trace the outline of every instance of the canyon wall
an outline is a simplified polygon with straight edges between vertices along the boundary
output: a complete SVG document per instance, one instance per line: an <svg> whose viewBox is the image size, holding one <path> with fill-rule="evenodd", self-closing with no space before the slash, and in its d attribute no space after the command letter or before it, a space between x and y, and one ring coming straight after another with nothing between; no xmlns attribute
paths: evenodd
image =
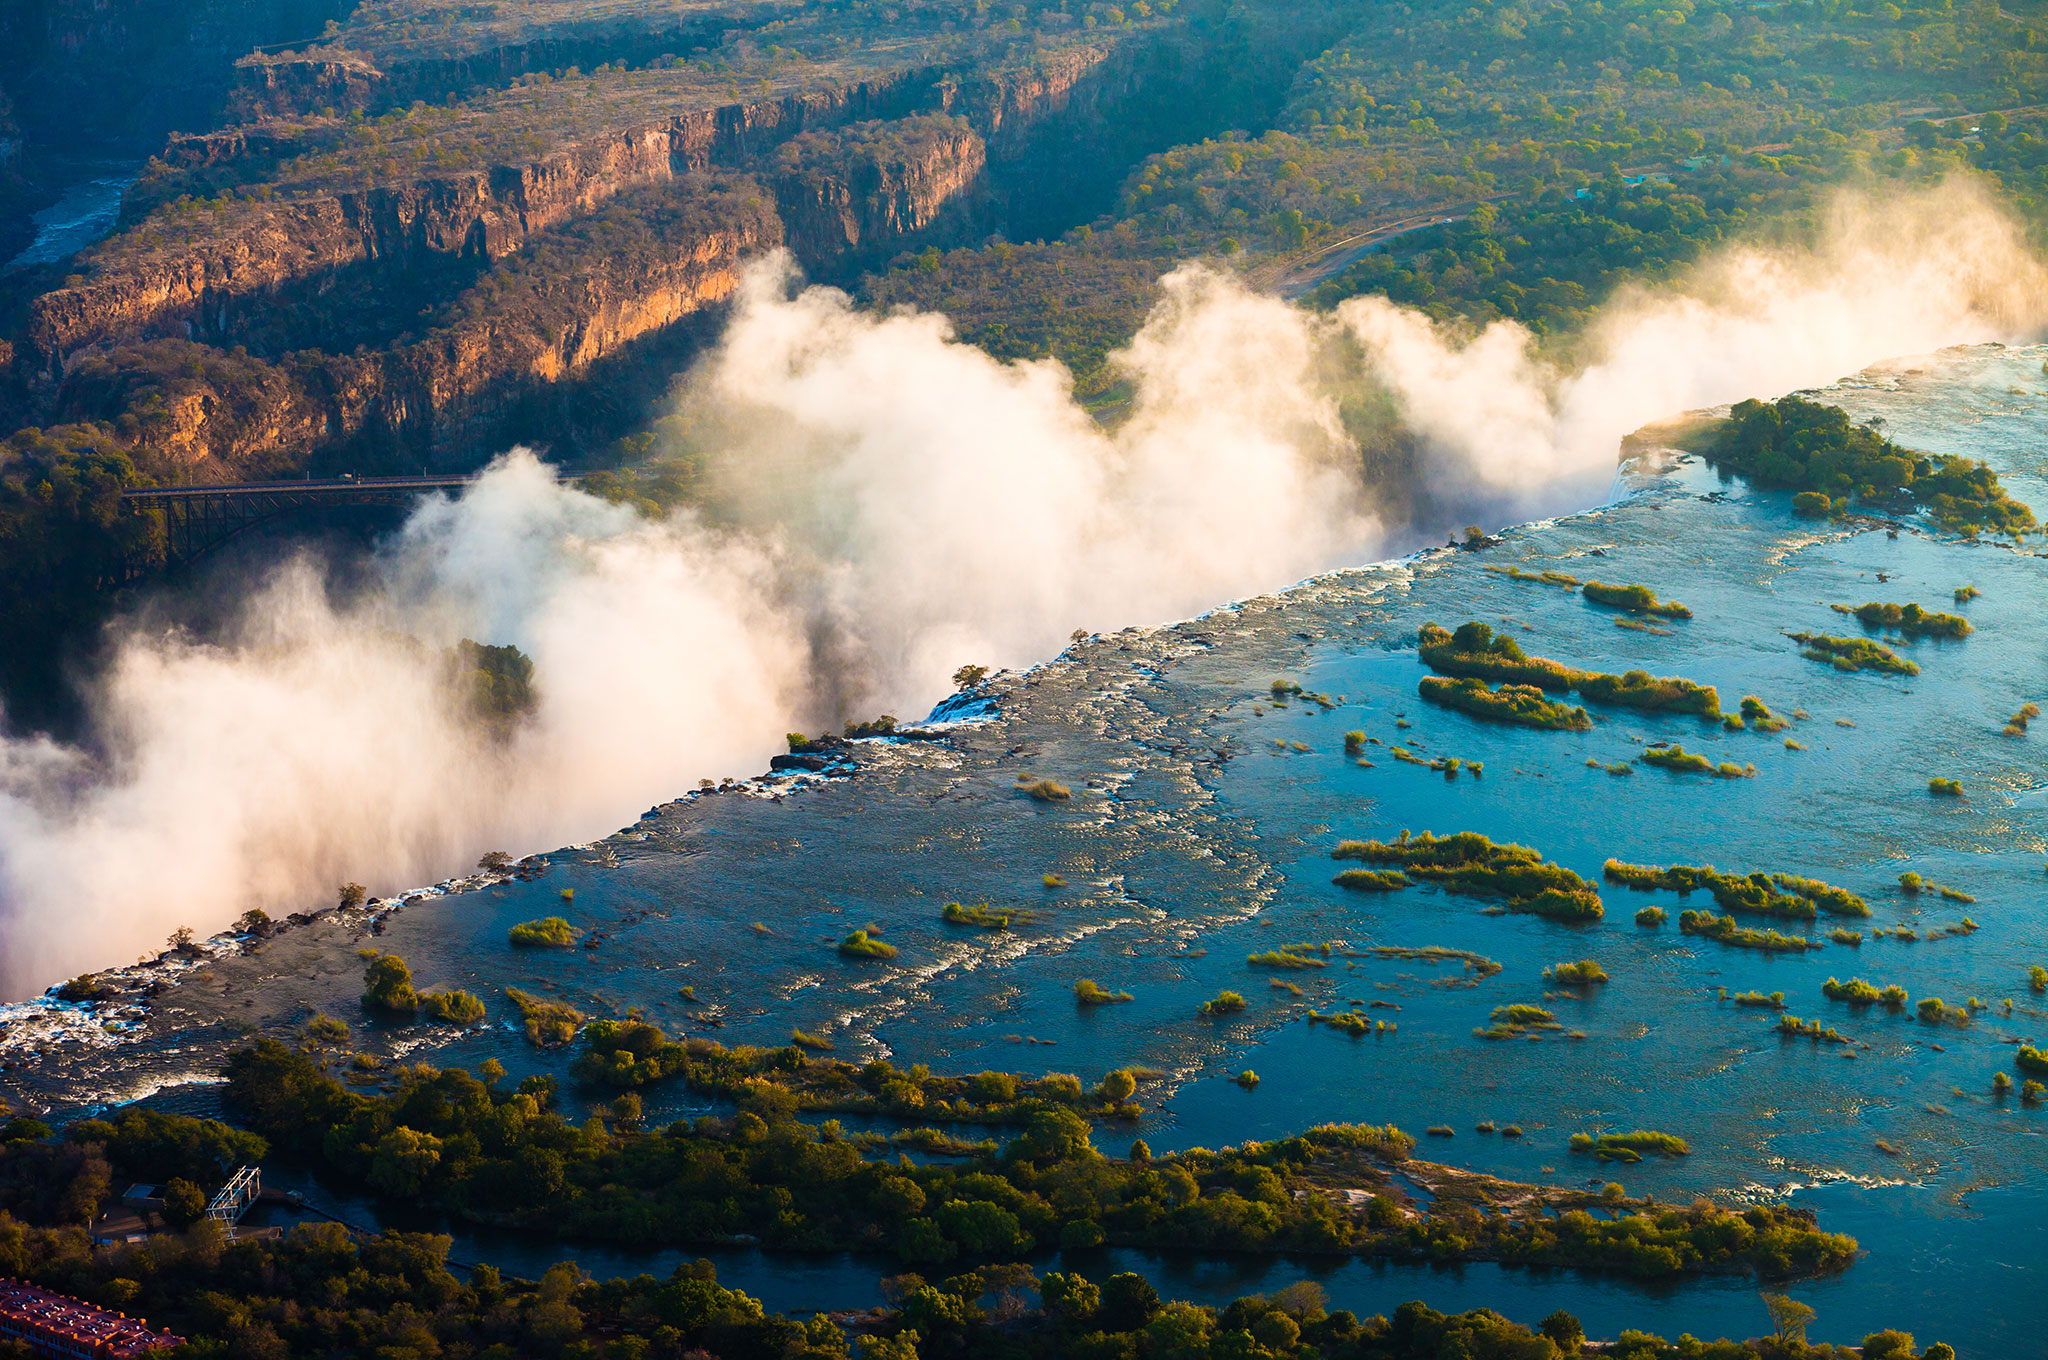
<svg viewBox="0 0 2048 1360"><path fill-rule="evenodd" d="M862 124L839 131L804 134L782 147L771 182L789 245L813 275L835 277L856 262L870 260L936 233L960 240L992 227L983 178L987 165L986 142L964 118L923 116L891 122Z"/></svg>
<svg viewBox="0 0 2048 1360"><path fill-rule="evenodd" d="M528 159L358 190L226 201L147 216L99 252L90 275L37 297L18 336L16 370L52 394L66 418L114 422L200 479L269 474L284 464L370 471L471 466L507 440L601 442L630 428L731 292L744 259L786 242L813 277L846 279L917 243L977 244L991 232L1058 224L1149 141L1242 111L1258 77L1227 48L1166 29L1029 52L996 68L907 67L867 80L681 109L581 139ZM166 153L187 167L291 154L294 134L274 124L182 137ZM277 79L354 81L365 74L305 61L244 63ZM178 344L236 356L203 383L181 377Z"/></svg>
<svg viewBox="0 0 2048 1360"><path fill-rule="evenodd" d="M53 381L86 346L167 335L225 344L253 342L262 319L282 306L328 292L318 281L345 277L352 290L377 277L429 274L450 256L496 261L520 249L532 236L589 213L621 191L721 164L737 164L808 128L877 114L916 97L936 82L932 72L912 71L846 86L691 110L640 126L600 134L524 163L429 177L394 186L266 201L240 199L202 223L192 244L149 245L150 226L142 226L106 247L92 276L35 298L19 349ZM185 159L236 154L246 148L246 134L219 134L174 148ZM274 339L273 348L317 347L325 336L288 334Z"/></svg>

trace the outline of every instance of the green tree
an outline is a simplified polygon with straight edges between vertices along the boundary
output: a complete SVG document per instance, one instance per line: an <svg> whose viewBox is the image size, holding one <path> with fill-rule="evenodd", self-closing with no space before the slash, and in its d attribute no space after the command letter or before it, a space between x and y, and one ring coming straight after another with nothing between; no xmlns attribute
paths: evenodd
<svg viewBox="0 0 2048 1360"><path fill-rule="evenodd" d="M1784 1294L1766 1292L1761 1296L1771 1320L1777 1340L1787 1344L1804 1344L1806 1328L1815 1320L1817 1313L1813 1308Z"/></svg>
<svg viewBox="0 0 2048 1360"><path fill-rule="evenodd" d="M396 955L384 954L370 958L365 969L365 991L360 999L365 1008L394 1015L410 1016L419 1009L420 999L414 988L409 968L403 959Z"/></svg>
<svg viewBox="0 0 2048 1360"><path fill-rule="evenodd" d="M204 1216L208 1201L206 1195L199 1185L181 1177L172 1179L165 1187L163 1198L164 1207L163 1216L171 1226L181 1229L188 1227Z"/></svg>

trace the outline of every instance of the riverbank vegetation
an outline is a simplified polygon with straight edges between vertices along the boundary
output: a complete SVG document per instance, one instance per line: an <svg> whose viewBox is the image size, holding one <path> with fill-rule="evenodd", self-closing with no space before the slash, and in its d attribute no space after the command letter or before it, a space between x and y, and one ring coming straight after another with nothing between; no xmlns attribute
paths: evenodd
<svg viewBox="0 0 2048 1360"><path fill-rule="evenodd" d="M381 1093L354 1092L324 1074L312 1058L266 1040L229 1063L229 1107L257 1133L351 1186L467 1221L543 1229L558 1237L631 1246L721 1244L749 1234L770 1250L856 1249L887 1252L913 1265L1015 1260L1041 1242L1350 1254L1401 1259L1494 1260L1661 1277L1697 1272L1749 1272L1772 1278L1842 1269L1856 1253L1853 1240L1817 1231L1810 1215L1776 1205L1736 1210L1603 1201L1589 1191L1520 1187L1410 1161L1415 1140L1391 1127L1324 1126L1290 1138L1131 1160L1106 1158L1091 1145L1088 1123L1063 1102L1022 1099L1009 1141L923 1164L867 1158L864 1137L796 1120L790 1089L769 1070L743 1087L735 1113L644 1129L569 1123L554 1110L545 1078L508 1090L457 1071L404 1068ZM1028 1090L1025 1078L986 1073L957 1081ZM1427 1209L1401 1188L1403 1178L1431 1192ZM822 1064L791 1048L770 1063Z"/></svg>
<svg viewBox="0 0 2048 1360"><path fill-rule="evenodd" d="M572 1041L587 1017L579 1010L563 1002L545 1000L516 989L507 988L507 995L521 1015L523 1031L528 1042L539 1048L561 1047Z"/></svg>
<svg viewBox="0 0 2048 1360"><path fill-rule="evenodd" d="M1339 871L1332 881L1338 885L1355 890L1387 892L1414 886L1414 881L1399 871L1381 871L1358 869Z"/></svg>
<svg viewBox="0 0 2048 1360"><path fill-rule="evenodd" d="M1483 719L1544 730L1590 731L1592 721L1583 707L1571 706L1548 699L1542 690L1532 685L1504 684L1493 690L1481 679L1424 676L1418 684L1419 695L1427 701Z"/></svg>
<svg viewBox="0 0 2048 1360"><path fill-rule="evenodd" d="M2016 534L2037 528L2033 511L2008 496L1994 473L1982 463L1964 458L1925 454L1897 445L1868 426L1853 424L1842 409L1789 395L1774 402L1747 400L1736 404L1706 454L1722 470L1765 487L1826 499L1828 507L1820 513L1846 513L1852 499L1879 510L1918 507L1941 526L1972 537L1984 532Z"/></svg>
<svg viewBox="0 0 2048 1360"><path fill-rule="evenodd" d="M1297 951L1297 947L1290 946L1279 950L1271 950L1248 955L1246 961L1249 966L1284 970L1319 969L1328 967L1327 960Z"/></svg>
<svg viewBox="0 0 2048 1360"><path fill-rule="evenodd" d="M1776 1032L1784 1039L1805 1038L1817 1043L1851 1046L1856 1042L1830 1026L1823 1026L1817 1021L1811 1021L1788 1013L1780 1016L1775 1027Z"/></svg>
<svg viewBox="0 0 2048 1360"><path fill-rule="evenodd" d="M1394 841L1343 841L1332 853L1332 858L1376 864L1397 864L1410 877L1432 883L1447 893L1497 900L1509 910L1577 924L1599 920L1604 909L1594 886L1570 870L1544 861L1538 852L1518 845L1498 845L1478 833L1466 832L1440 837L1426 831L1417 837L1405 831Z"/></svg>
<svg viewBox="0 0 2048 1360"><path fill-rule="evenodd" d="M1301 1190L1340 1226L1342 1251L1399 1259L1552 1261L1584 1247L1599 1270L1640 1274L1751 1271L1769 1279L1846 1265L1856 1244L1812 1229L1811 1219L1780 1209L1677 1208L1577 1191L1539 1190L1536 1208L1512 1202L1525 1188L1406 1161L1413 1142L1391 1130L1338 1126L1233 1153L1115 1161L1081 1148L1038 1149L1010 1163L995 1148L972 1148L961 1167L904 1167L841 1157L849 1143L828 1130L763 1121L720 1138L673 1130L595 1135L617 1158L673 1155L682 1138L695 1180L781 1159L824 1175L862 1241L925 1237L921 1225L945 1220L976 1244L883 1282L879 1306L859 1313L789 1319L718 1283L710 1261L682 1262L665 1274L595 1280L567 1261L524 1281L487 1264L452 1267L447 1235L354 1232L339 1223L300 1223L279 1236L228 1236L208 1218L142 1242L91 1249L83 1224L95 1208L91 1187L145 1181L192 1189L266 1154L264 1140L211 1121L133 1114L84 1121L0 1148L11 1200L0 1214L0 1271L126 1313L187 1338L187 1354L230 1358L359 1355L479 1360L541 1355L569 1360L678 1360L698 1354L761 1360L877 1360L1064 1360L1072 1356L1261 1360L1551 1360L1576 1350L1585 1329L1560 1310L1531 1330L1487 1311L1445 1316L1415 1302L1368 1320L1327 1310L1320 1288L1306 1283L1214 1308L1164 1301L1141 1275L1044 1275L1000 1257L1007 1220L987 1213L999 1197L1019 1206L1008 1218L1048 1230L1064 1216L1049 1197L1108 1174L1104 1192L1162 1220L1147 1235L1238 1220L1291 1233L1318 1214L1274 1203L1272 1185ZM415 1074L416 1093L464 1096L438 1113L446 1137L395 1124L445 1149L498 1103L512 1108L527 1097L478 1096L438 1075ZM786 1193L787 1174L771 1177L780 1191L726 1207L774 1228L823 1196ZM1684 1360L1792 1360L1762 1341L1760 1350L1688 1342ZM1433 1213L1412 1208L1395 1168L1438 1190ZM1631 1360L1672 1360L1679 1354L1641 1333L1628 1333ZM451 1183L445 1159L422 1178L425 1199L442 1202ZM1373 1188L1360 1210L1335 1213L1347 1183ZM400 1172L390 1165L370 1194L395 1200ZM554 1206L577 1202L573 1186L538 1190ZM1805 1360L1851 1360L1852 1352L1801 1348ZM1091 1220L1072 1240L1121 1237ZM582 1147L563 1164L573 1178L590 1162Z"/></svg>
<svg viewBox="0 0 2048 1360"><path fill-rule="evenodd" d="M414 988L410 969L404 960L396 955L366 951L365 988L360 1001L366 1010L394 1018L409 1017L415 1014L422 1003L422 997Z"/></svg>
<svg viewBox="0 0 2048 1360"><path fill-rule="evenodd" d="M1717 690L1679 677L1656 677L1637 669L1619 675L1579 670L1546 658L1528 656L1512 636L1496 633L1489 625L1471 620L1452 633L1433 623L1422 625L1418 635L1418 653L1424 664L1442 674L1538 688L1550 692L1574 692L1591 702L1652 712L1690 713L1717 720L1721 717Z"/></svg>
<svg viewBox="0 0 2048 1360"><path fill-rule="evenodd" d="M1466 980L1475 985L1480 980L1494 976L1503 971L1503 965L1496 960L1472 951L1443 946L1419 946L1373 945L1361 950L1345 950L1347 957L1392 959L1433 962L1455 960L1462 964ZM1435 985L1447 985L1443 979Z"/></svg>

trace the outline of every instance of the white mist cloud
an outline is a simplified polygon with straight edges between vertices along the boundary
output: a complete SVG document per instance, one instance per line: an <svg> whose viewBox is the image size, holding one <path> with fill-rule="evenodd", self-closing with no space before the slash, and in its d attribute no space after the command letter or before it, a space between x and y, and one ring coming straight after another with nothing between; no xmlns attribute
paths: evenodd
<svg viewBox="0 0 2048 1360"><path fill-rule="evenodd" d="M1513 322L1496 323L1462 344L1427 319L1380 298L1354 298L1338 308L1337 319L1366 347L1377 375L1394 393L1412 429L1430 443L1440 475L1496 491L1523 516L1578 508L1610 483L1618 440L1646 424L1684 411L1825 384L1886 358L1922 354L1959 342L2033 340L2048 314L2048 276L2016 223L1967 180L1929 192L1881 202L1846 193L1833 202L1817 248L1808 254L1740 247L1718 254L1671 288L1627 291L1608 306L1586 340L1584 366L1570 375L1551 372L1537 358L1530 333Z"/></svg>
<svg viewBox="0 0 2048 1360"><path fill-rule="evenodd" d="M1496 326L1463 344L1384 301L1358 299L1316 318L1194 267L1166 279L1164 301L1120 360L1135 391L1129 419L1108 433L1076 405L1058 364L1002 364L952 339L941 317L863 315L832 289L791 293L784 263L750 273L724 339L693 374L684 404L711 489L708 510L650 522L563 485L527 453L509 454L460 499L427 501L383 548L365 587L339 592L313 562L292 562L251 588L224 635L206 641L129 626L94 694L95 757L35 737L0 741L0 995L19 995L153 948L178 924L214 931L253 905L275 914L324 904L344 878L388 892L463 870L485 849L542 849L599 834L702 777L758 772L788 731L847 712L921 714L962 662L1019 665L1052 655L1071 632L1176 617L1384 552L1388 544L1336 415L1362 353L1425 442L1434 504L1560 510L1596 501L1610 481L1618 437L1675 410L1816 383L1888 356L2013 334L2041 317L2041 271L2010 226L1980 201L1956 191L1939 202L1842 216L1810 259L1732 252L1681 289L1622 299L1589 340L1590 364L1571 376L1547 371L1518 327ZM451 708L439 651L461 637L518 645L535 659L540 709L508 743L483 739Z"/></svg>
<svg viewBox="0 0 2048 1360"><path fill-rule="evenodd" d="M1191 268L1167 279L1165 300L1122 360L1137 387L1133 418L1111 436L1072 402L1068 374L1056 363L1001 365L951 339L940 317L862 315L836 290L811 289L785 302L785 278L769 268L754 272L723 345L699 371L690 394L721 509L760 534L776 536L807 569L815 621L831 628L857 704L930 700L934 681L969 659L1010 665L1048 656L1072 632L1176 617L1349 560L1376 546L1377 526L1364 507L1329 393L1316 382L1317 330L1283 302L1249 296L1217 275Z"/></svg>

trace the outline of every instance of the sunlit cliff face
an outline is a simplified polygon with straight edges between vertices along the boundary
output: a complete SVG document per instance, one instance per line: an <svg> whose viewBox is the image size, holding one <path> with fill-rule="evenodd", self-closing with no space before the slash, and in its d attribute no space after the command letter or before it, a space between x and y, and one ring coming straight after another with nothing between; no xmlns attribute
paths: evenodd
<svg viewBox="0 0 2048 1360"><path fill-rule="evenodd" d="M652 522L562 485L525 451L508 454L458 500L428 501L380 551L367 586L342 592L304 558L246 585L232 625L207 640L127 624L94 693L95 755L26 737L0 743L0 992L12 997L155 950L177 925L216 930L253 905L276 913L322 906L345 879L385 892L446 876L494 847L522 851L592 836L706 776L758 772L789 731L855 714L924 712L963 662L1018 666L1051 656L1071 633L1167 619L1385 553L1492 509L1492 520L1580 508L1605 495L1621 435L1671 412L1810 385L1884 358L1966 341L2027 338L2043 315L2042 271L2009 223L1966 186L1881 209L1844 200L1822 245L1805 254L1730 251L1677 286L1618 299L1584 343L1585 367L1554 373L1518 327L1500 323L1464 341L1378 298L1312 316L1195 266L1169 276L1157 311L1120 359L1136 392L1128 419L1109 432L1076 405L1058 364L1004 364L952 339L942 317L863 315L834 290L793 291L783 261L763 262L746 281L724 340L692 373L683 405L708 469L709 506ZM1430 503L1459 510L1442 524L1404 525L1364 483L1337 413L1341 396L1370 381L1389 391L1417 440ZM446 688L439 651L463 636L518 645L535 659L538 711L507 741L478 732Z"/></svg>

